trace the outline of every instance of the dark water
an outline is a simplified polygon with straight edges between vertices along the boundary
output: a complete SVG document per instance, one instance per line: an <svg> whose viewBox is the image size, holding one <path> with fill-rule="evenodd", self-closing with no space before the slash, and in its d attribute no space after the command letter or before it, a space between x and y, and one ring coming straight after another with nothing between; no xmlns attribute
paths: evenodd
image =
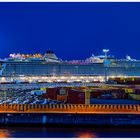
<svg viewBox="0 0 140 140"><path fill-rule="evenodd" d="M68 127L62 127L64 128L56 127L57 128L53 127L3 127L1 128L0 129L0 137L5 137L28 138L40 138L38 137L45 138L74 138L72 137L79 138L96 138L94 137L101 138L109 138L113 137L120 138L130 138L134 137L135 138L139 138L140 136L140 128L103 128L102 127L98 128L90 127L91 128L85 127L72 127L74 128Z"/></svg>

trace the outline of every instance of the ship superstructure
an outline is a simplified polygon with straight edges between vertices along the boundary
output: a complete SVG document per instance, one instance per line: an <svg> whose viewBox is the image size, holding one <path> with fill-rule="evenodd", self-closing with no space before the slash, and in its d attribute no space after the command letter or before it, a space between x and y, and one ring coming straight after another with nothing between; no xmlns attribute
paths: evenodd
<svg viewBox="0 0 140 140"><path fill-rule="evenodd" d="M74 79L79 80L75 77L86 77L87 79L86 80L99 78L103 80L105 76L136 76L140 77L140 61L138 60L132 59L128 56L124 59L117 59L113 56L107 55L108 51L108 50L104 49L103 52L104 50L105 55L102 55L96 56L92 54L92 56L84 60L79 60L63 61L56 56L53 51L47 51L44 55L40 54L33 54L35 55L29 54L11 54L9 59L1 60L1 68L0 72L1 76L1 80L8 79L14 79L15 76L19 81L22 79L29 79L32 81L33 79L38 81L39 79L43 79L50 80L48 77L51 77L51 80L55 77L60 77L56 80L60 81L65 78L70 81L70 80Z"/></svg>

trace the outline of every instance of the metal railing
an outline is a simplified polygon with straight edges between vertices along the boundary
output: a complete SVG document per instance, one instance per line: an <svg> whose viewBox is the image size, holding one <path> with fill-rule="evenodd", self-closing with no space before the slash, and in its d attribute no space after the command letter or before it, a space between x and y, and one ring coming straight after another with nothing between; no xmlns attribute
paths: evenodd
<svg viewBox="0 0 140 140"><path fill-rule="evenodd" d="M1 104L0 107L0 113L80 113L97 114L140 114L140 105L111 105L107 104L101 105L103 104L93 105L75 104L54 104L50 105L36 104L32 105L28 104L11 104L13 105L5 104Z"/></svg>

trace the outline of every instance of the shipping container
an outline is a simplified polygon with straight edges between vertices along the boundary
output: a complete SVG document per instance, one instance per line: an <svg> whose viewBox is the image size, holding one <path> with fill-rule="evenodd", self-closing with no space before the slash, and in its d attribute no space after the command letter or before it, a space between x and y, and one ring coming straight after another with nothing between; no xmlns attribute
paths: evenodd
<svg viewBox="0 0 140 140"><path fill-rule="evenodd" d="M55 88L57 87L53 88L46 88L46 94L43 95L44 98L50 98L48 99L56 100L57 98L58 93L59 95L59 88Z"/></svg>
<svg viewBox="0 0 140 140"><path fill-rule="evenodd" d="M67 102L67 95L57 95L57 99L58 101L62 101Z"/></svg>
<svg viewBox="0 0 140 140"><path fill-rule="evenodd" d="M59 95L66 95L67 97L68 93L68 88L60 88L59 91Z"/></svg>
<svg viewBox="0 0 140 140"><path fill-rule="evenodd" d="M136 91L132 88L125 88L124 91L125 89L125 93L134 93Z"/></svg>
<svg viewBox="0 0 140 140"><path fill-rule="evenodd" d="M102 99L112 99L113 95L112 97L112 94L104 94L99 97Z"/></svg>
<svg viewBox="0 0 140 140"><path fill-rule="evenodd" d="M67 103L74 104L85 104L85 92L77 90L72 90L72 89L68 91Z"/></svg>
<svg viewBox="0 0 140 140"><path fill-rule="evenodd" d="M140 94L129 94L129 97L134 100L140 100Z"/></svg>
<svg viewBox="0 0 140 140"><path fill-rule="evenodd" d="M112 98L121 99L128 99L128 93L120 93L112 92L111 95L112 93Z"/></svg>
<svg viewBox="0 0 140 140"><path fill-rule="evenodd" d="M91 99L92 98L96 98L100 97L103 93L102 91L91 91L90 94Z"/></svg>

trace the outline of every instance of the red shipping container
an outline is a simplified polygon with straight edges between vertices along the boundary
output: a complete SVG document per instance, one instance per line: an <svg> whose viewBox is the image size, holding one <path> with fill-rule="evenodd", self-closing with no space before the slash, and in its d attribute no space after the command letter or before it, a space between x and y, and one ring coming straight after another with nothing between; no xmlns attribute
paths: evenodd
<svg viewBox="0 0 140 140"><path fill-rule="evenodd" d="M47 88L46 90L46 94L43 95L44 98L48 98L53 100L57 100L57 95L59 92L59 88Z"/></svg>
<svg viewBox="0 0 140 140"><path fill-rule="evenodd" d="M74 104L85 104L85 92L77 90L69 90L68 93L67 103Z"/></svg>
<svg viewBox="0 0 140 140"><path fill-rule="evenodd" d="M94 91L90 92L90 97L92 98L96 98L100 97L103 93L102 91Z"/></svg>

